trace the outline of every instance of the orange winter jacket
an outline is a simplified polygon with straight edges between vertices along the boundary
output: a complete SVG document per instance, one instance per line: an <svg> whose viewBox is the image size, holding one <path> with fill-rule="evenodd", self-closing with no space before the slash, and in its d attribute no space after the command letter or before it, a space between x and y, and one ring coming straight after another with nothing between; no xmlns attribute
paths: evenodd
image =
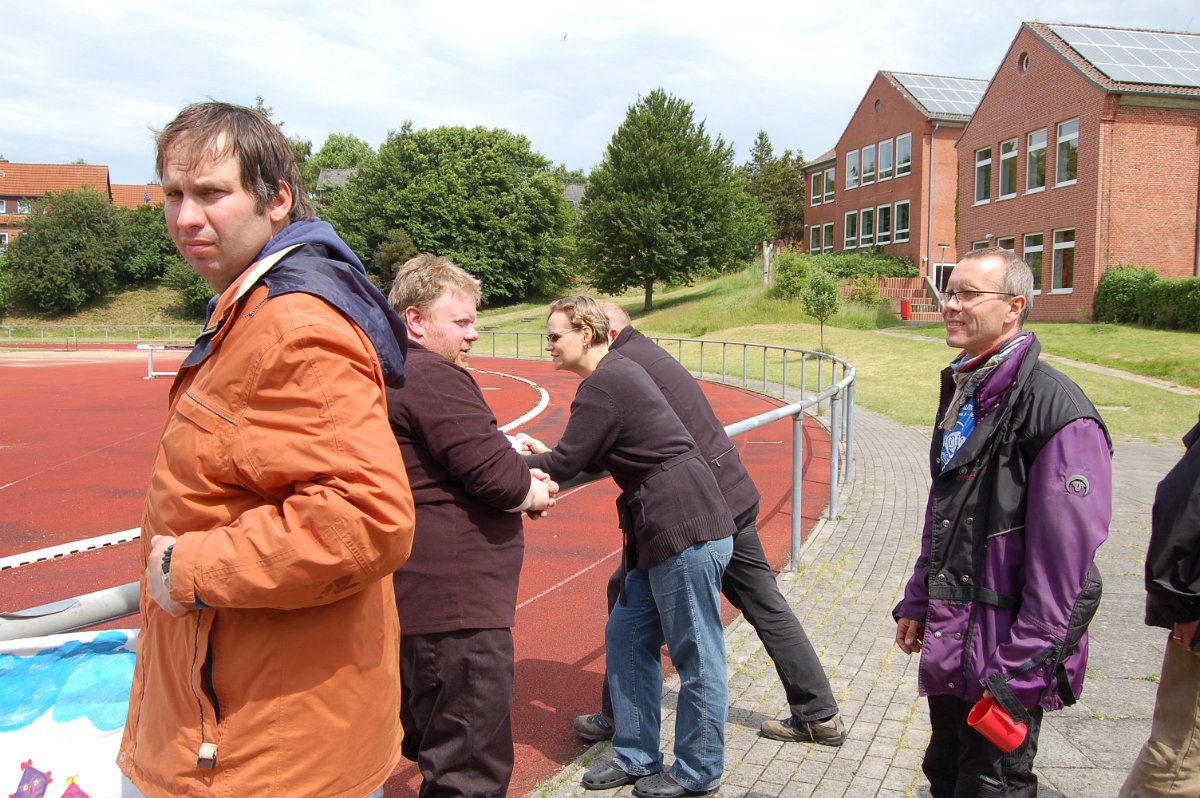
<svg viewBox="0 0 1200 798"><path fill-rule="evenodd" d="M383 784L400 757L398 657L399 629L390 575L409 557L415 516L404 463L388 424L381 367L369 337L325 301L302 292L270 297L262 284L239 291L249 272L222 295L208 327L220 326L206 360L180 371L171 390L169 412L152 472L142 526L143 566L153 535L173 535L170 598L195 609L182 618L171 617L142 591L142 623L129 711L118 760L121 770L150 798L182 796L306 796L362 798Z"/></svg>

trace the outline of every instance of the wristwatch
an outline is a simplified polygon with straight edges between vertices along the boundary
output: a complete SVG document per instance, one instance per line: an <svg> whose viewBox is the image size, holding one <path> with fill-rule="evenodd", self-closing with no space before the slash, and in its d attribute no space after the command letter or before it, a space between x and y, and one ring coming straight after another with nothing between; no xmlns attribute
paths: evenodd
<svg viewBox="0 0 1200 798"><path fill-rule="evenodd" d="M170 582L170 564L173 551L173 544L167 547L163 553L161 569L162 573L162 579L165 590L169 598Z"/></svg>

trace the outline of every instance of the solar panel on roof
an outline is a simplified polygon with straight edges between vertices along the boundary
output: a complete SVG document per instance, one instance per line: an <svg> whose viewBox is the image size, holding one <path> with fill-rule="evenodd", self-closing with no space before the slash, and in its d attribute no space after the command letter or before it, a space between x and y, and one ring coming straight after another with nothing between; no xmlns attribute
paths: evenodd
<svg viewBox="0 0 1200 798"><path fill-rule="evenodd" d="M1050 26L1051 30L1062 39L1082 57L1108 77L1114 81L1156 85L1189 87L1200 87L1200 35L1119 29L1084 28L1068 26Z"/></svg>
<svg viewBox="0 0 1200 798"><path fill-rule="evenodd" d="M892 73L902 86L930 112L935 114L972 115L988 85L987 81L935 76Z"/></svg>

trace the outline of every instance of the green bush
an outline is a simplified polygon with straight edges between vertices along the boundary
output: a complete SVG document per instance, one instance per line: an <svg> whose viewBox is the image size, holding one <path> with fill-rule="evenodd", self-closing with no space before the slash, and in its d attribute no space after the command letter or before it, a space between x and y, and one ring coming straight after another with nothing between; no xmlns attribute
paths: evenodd
<svg viewBox="0 0 1200 798"><path fill-rule="evenodd" d="M861 275L873 278L896 277L919 277L919 272L913 265L910 258L886 254L875 249L804 256L811 260L812 265L820 268L839 280L849 280Z"/></svg>
<svg viewBox="0 0 1200 798"><path fill-rule="evenodd" d="M870 306L882 304L889 304L881 297L877 279L867 274L859 273L851 279L852 286L848 297L850 301Z"/></svg>
<svg viewBox="0 0 1200 798"><path fill-rule="evenodd" d="M203 317L207 303L214 294L212 286L195 272L181 257L173 256L168 261L162 280L163 284L178 291L181 303L187 312Z"/></svg>
<svg viewBox="0 0 1200 798"><path fill-rule="evenodd" d="M771 266L772 274L771 286L768 292L771 297L783 299L792 299L798 297L808 282L810 271L810 259L806 256L791 250L783 250L773 257Z"/></svg>
<svg viewBox="0 0 1200 798"><path fill-rule="evenodd" d="M1144 308L1140 320L1144 324L1155 328L1200 331L1200 278L1192 278L1159 280L1151 282L1141 304Z"/></svg>
<svg viewBox="0 0 1200 798"><path fill-rule="evenodd" d="M1102 277L1098 285L1093 307L1095 320L1099 322L1122 323L1130 323L1144 320L1142 315L1148 308L1146 304L1149 290L1153 284L1159 281L1159 275L1152 270L1129 265L1123 265L1108 269Z"/></svg>
<svg viewBox="0 0 1200 798"><path fill-rule="evenodd" d="M6 257L0 256L0 316L2 318L8 306L11 297L10 280L8 269L8 263Z"/></svg>

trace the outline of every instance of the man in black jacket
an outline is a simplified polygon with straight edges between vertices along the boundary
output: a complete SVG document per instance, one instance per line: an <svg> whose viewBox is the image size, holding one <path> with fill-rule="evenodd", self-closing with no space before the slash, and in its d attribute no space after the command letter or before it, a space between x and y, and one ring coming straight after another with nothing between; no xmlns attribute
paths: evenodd
<svg viewBox="0 0 1200 798"><path fill-rule="evenodd" d="M712 470L736 524L733 555L722 579L722 592L755 629L772 659L785 689L791 712L786 719L764 721L760 731L764 736L783 741L804 741L839 747L845 740L845 730L829 683L817 655L795 615L780 592L761 545L756 525L760 496L734 445L729 439L694 377L668 353L633 327L627 312L615 303L600 304L610 323L610 348L642 366L647 371L698 444ZM577 735L588 740L610 739L613 733L611 700L605 684L601 712L577 717L572 725ZM609 608L617 601L620 585L618 571L608 584Z"/></svg>
<svg viewBox="0 0 1200 798"><path fill-rule="evenodd" d="M1152 532L1145 566L1146 598L1146 624L1172 630L1164 655L1150 735L1139 754L1121 790L1121 798L1159 798L1200 795L1200 751L1195 744L1200 735L1200 422L1184 436L1185 454L1159 484L1152 513Z"/></svg>

